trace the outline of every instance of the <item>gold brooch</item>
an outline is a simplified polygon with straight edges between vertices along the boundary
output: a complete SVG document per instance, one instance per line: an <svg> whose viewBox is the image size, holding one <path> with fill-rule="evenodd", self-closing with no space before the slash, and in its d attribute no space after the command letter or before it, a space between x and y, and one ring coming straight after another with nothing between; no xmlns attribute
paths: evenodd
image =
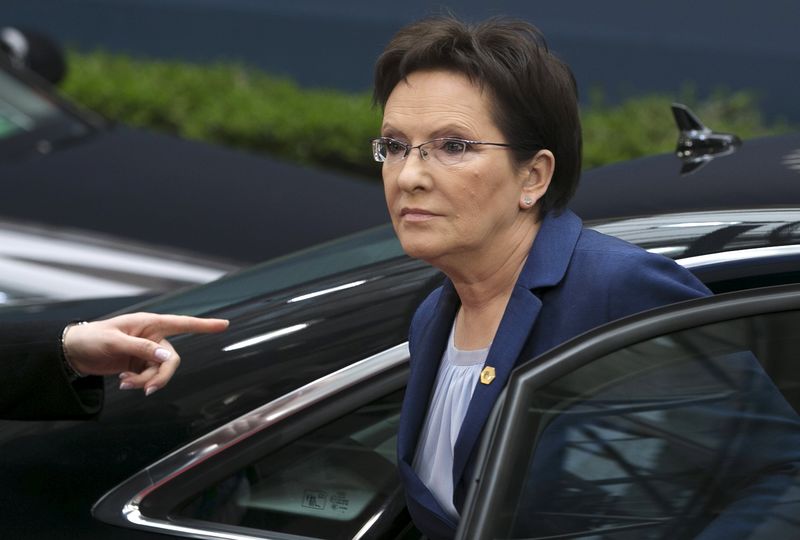
<svg viewBox="0 0 800 540"><path fill-rule="evenodd" d="M490 366L486 366L480 373L480 382L486 385L490 384L495 378L496 374L495 373L495 368Z"/></svg>

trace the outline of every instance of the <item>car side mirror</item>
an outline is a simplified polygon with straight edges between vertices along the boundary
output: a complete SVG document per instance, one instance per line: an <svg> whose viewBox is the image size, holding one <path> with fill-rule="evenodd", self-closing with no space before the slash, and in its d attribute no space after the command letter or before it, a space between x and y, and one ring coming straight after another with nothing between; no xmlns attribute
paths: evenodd
<svg viewBox="0 0 800 540"><path fill-rule="evenodd" d="M31 71L51 84L56 85L66 76L66 62L64 54L61 48L54 40L43 34L32 30L9 26L0 28L0 51L6 55L15 68Z"/></svg>

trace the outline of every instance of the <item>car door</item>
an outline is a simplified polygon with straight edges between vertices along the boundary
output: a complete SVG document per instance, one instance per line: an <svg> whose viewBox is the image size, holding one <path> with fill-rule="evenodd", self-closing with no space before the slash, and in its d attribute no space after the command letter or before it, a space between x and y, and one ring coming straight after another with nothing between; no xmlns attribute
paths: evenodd
<svg viewBox="0 0 800 540"><path fill-rule="evenodd" d="M800 534L800 328L800 287L793 285L727 294L669 306L613 323L586 334L516 369L484 435L473 484L458 532L458 538L660 539L665 538L799 538Z"/></svg>
<svg viewBox="0 0 800 540"><path fill-rule="evenodd" d="M92 509L95 519L137 531L139 537L180 537L241 540L252 539L293 540L305 539L416 540L421 537L410 522L396 468L395 449L398 420L408 368L408 350L405 342L336 371L284 395L216 429L147 467L106 494Z"/></svg>

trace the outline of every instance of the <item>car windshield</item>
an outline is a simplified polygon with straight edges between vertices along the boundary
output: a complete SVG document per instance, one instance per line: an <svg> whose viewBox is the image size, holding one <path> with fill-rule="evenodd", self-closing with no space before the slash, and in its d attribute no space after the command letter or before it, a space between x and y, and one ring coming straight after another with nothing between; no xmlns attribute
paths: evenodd
<svg viewBox="0 0 800 540"><path fill-rule="evenodd" d="M39 133L39 138L52 140L83 135L89 130L86 125L62 110L45 94L40 94L4 70L0 70L0 143L15 137L30 133Z"/></svg>
<svg viewBox="0 0 800 540"><path fill-rule="evenodd" d="M361 267L402 256L403 252L391 226L387 224L313 247L282 257L277 258L225 277L211 283L172 294L135 306L131 309L165 313L177 313L198 315L245 300L258 297Z"/></svg>

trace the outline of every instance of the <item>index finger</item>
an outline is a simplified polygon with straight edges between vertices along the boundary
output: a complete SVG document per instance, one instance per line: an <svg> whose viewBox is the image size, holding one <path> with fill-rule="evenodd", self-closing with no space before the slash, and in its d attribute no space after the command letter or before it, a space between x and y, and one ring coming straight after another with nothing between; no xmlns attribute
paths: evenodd
<svg viewBox="0 0 800 540"><path fill-rule="evenodd" d="M216 333L224 330L229 326L229 321L224 319L208 318L203 318L179 315L142 313L141 315L153 320L146 321L147 326L158 331L161 335L166 336L187 333Z"/></svg>

